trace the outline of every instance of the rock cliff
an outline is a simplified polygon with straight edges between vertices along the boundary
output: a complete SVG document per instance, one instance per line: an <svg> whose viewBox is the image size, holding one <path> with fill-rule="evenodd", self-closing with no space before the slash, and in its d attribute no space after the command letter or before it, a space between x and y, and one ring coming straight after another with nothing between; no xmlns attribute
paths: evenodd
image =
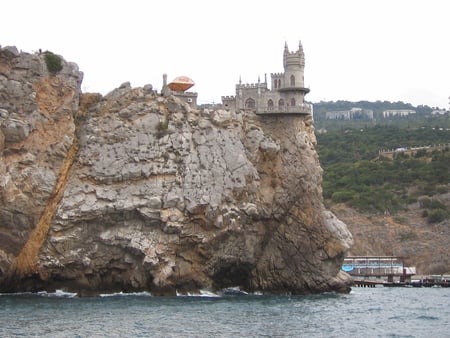
<svg viewBox="0 0 450 338"><path fill-rule="evenodd" d="M0 48L0 257L1 289L12 291L60 288L85 294L102 292L146 290L156 294L172 294L207 289L216 290L236 286L246 290L273 293L312 293L328 291L347 292L351 279L340 271L343 257L352 244L352 238L345 225L323 207L321 186L322 172L314 147L315 139L311 116L257 116L251 112L232 112L224 110L194 110L173 96L161 97L149 85L133 89L128 82L104 96L97 94L82 94L80 90L82 75L77 66L62 59L63 69L57 73L48 73L43 53L20 53L13 47Z"/></svg>

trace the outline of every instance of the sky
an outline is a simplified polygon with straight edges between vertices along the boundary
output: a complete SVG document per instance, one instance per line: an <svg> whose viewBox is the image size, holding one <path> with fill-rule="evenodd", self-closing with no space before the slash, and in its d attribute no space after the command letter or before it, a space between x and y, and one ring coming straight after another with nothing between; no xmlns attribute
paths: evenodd
<svg viewBox="0 0 450 338"><path fill-rule="evenodd" d="M291 51L296 51L300 40L306 53L305 86L311 90L306 99L311 102L344 100L355 101L401 101L415 105L428 105L432 107L449 108L450 78L449 12L446 0L278 0L274 1L218 0L172 0L168 1L134 0L121 1L111 0L13 0L1 4L0 46L15 46L20 50L31 53L40 49L51 51L76 64L84 74L82 91L106 94L128 80L133 88L151 84L160 92L162 85L162 74L167 73L169 82L179 75L189 76L197 84L189 90L198 92L198 103L221 103L221 95L235 95L235 85L241 77L243 83L254 83L266 76L283 71L282 57L285 42Z"/></svg>

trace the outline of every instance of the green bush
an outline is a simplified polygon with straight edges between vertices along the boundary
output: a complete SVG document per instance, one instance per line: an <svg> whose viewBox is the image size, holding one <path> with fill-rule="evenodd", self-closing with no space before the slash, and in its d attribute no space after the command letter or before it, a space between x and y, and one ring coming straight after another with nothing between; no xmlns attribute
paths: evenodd
<svg viewBox="0 0 450 338"><path fill-rule="evenodd" d="M170 122L166 119L158 122L157 127L157 137L159 138L165 135L168 129L169 123Z"/></svg>
<svg viewBox="0 0 450 338"><path fill-rule="evenodd" d="M167 130L168 128L169 122L166 120L162 121L160 121L157 126L157 130L161 132Z"/></svg>
<svg viewBox="0 0 450 338"><path fill-rule="evenodd" d="M420 205L422 208L435 209L444 209L446 208L445 205L437 200L428 198L424 198L420 199Z"/></svg>
<svg viewBox="0 0 450 338"><path fill-rule="evenodd" d="M394 219L397 223L403 224L407 222L406 218L404 217L399 216L395 216Z"/></svg>
<svg viewBox="0 0 450 338"><path fill-rule="evenodd" d="M409 231L411 232L406 232L401 234L399 239L400 239L401 242L412 240L414 240L418 238L418 236L415 232Z"/></svg>
<svg viewBox="0 0 450 338"><path fill-rule="evenodd" d="M334 203L342 203L347 202L352 199L355 193L356 192L350 191L337 191L332 194L332 199Z"/></svg>
<svg viewBox="0 0 450 338"><path fill-rule="evenodd" d="M57 55L52 53L53 52L46 51L44 54L47 70L51 73L55 74L62 70L63 67L61 58Z"/></svg>
<svg viewBox="0 0 450 338"><path fill-rule="evenodd" d="M444 209L436 209L429 212L427 219L428 222L431 223L438 223L443 221L448 218L450 216L448 211Z"/></svg>

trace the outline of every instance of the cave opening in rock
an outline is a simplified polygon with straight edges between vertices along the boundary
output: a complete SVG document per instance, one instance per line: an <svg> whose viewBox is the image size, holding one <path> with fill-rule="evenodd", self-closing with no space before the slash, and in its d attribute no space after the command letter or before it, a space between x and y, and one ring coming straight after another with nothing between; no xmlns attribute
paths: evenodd
<svg viewBox="0 0 450 338"><path fill-rule="evenodd" d="M215 287L220 288L232 287L237 286L241 287L245 289L249 289L250 285L250 274L253 268L253 264L242 262L228 262L221 264L217 267L213 276Z"/></svg>

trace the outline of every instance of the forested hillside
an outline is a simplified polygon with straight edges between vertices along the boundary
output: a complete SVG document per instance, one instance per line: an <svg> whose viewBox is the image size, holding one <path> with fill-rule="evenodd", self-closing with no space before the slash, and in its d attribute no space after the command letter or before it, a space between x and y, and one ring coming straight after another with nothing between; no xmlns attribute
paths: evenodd
<svg viewBox="0 0 450 338"><path fill-rule="evenodd" d="M407 205L437 194L442 194L450 191L450 172L449 168L450 158L450 131L433 128L405 129L379 126L361 130L350 129L343 131L336 131L317 135L318 143L317 149L324 172L323 190L325 198L335 203L343 202L358 210L376 213L394 213ZM442 209L439 219L450 216L447 208L433 203L434 209ZM387 149L397 149L389 156L379 152ZM411 153L404 150L413 147L424 147L419 150ZM444 145L438 150L432 146L440 144ZM430 207L425 201L422 205ZM438 212L433 209L431 213Z"/></svg>

